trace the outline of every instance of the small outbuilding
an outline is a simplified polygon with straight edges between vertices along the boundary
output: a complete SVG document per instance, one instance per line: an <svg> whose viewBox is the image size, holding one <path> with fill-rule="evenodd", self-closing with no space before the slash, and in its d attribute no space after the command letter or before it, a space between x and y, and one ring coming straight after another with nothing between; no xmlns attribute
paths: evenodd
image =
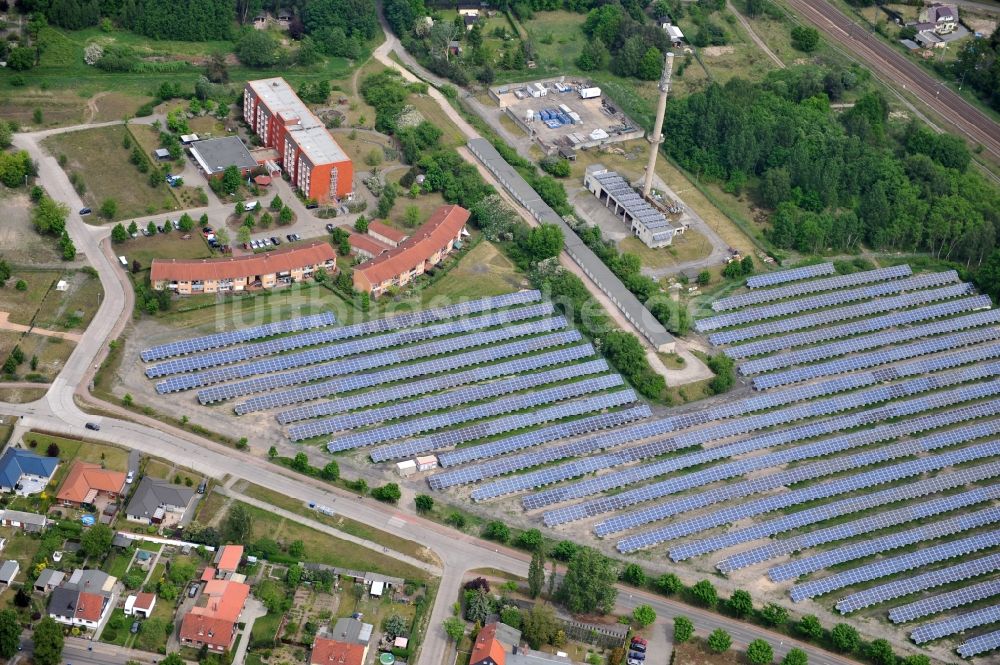
<svg viewBox="0 0 1000 665"><path fill-rule="evenodd" d="M168 149L163 148L159 148L154 151L154 155L156 159L162 161L170 159L170 153Z"/></svg>
<svg viewBox="0 0 1000 665"><path fill-rule="evenodd" d="M0 583L4 584L8 586L13 582L19 571L19 563L15 560L6 560L0 567Z"/></svg>

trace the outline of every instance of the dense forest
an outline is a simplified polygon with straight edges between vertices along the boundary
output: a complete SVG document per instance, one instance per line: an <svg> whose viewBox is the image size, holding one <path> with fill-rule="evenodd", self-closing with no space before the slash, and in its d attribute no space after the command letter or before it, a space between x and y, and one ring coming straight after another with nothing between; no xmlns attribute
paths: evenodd
<svg viewBox="0 0 1000 665"><path fill-rule="evenodd" d="M738 78L670 103L665 128L668 152L690 171L724 181L732 193L748 187L760 205L773 211L770 237L777 246L812 253L851 251L863 242L877 251L927 251L937 258L977 268L995 248L1000 230L1000 193L969 167L970 156L963 142L955 136L934 134L915 122L904 125L889 123L887 101L876 91L861 92L853 107L839 114L830 109L830 100L858 82L853 71L822 71L814 66L771 72L763 82L754 83Z"/></svg>

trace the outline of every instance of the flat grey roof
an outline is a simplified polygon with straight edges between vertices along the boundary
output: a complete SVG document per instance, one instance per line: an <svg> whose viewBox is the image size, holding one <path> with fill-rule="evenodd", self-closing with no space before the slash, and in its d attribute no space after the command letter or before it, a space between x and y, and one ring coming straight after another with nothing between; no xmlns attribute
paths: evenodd
<svg viewBox="0 0 1000 665"><path fill-rule="evenodd" d="M252 169L257 167L257 163L239 137L233 136L199 141L192 144L190 149L196 160L207 174L221 173L229 166L235 166L240 169Z"/></svg>
<svg viewBox="0 0 1000 665"><path fill-rule="evenodd" d="M272 113L298 118L300 126L287 128L296 143L306 154L314 166L323 164L350 160L347 155L328 131L323 123L298 96L289 84L281 76L267 79L248 81L247 84Z"/></svg>
<svg viewBox="0 0 1000 665"><path fill-rule="evenodd" d="M673 344L676 340L663 326L623 284L619 279L583 242L562 218L543 201L514 168L508 164L488 140L481 138L475 138L468 141L469 150L495 175L514 197L540 222L553 224L560 228L564 237L564 247L571 257L612 300L621 311L657 349L666 344Z"/></svg>

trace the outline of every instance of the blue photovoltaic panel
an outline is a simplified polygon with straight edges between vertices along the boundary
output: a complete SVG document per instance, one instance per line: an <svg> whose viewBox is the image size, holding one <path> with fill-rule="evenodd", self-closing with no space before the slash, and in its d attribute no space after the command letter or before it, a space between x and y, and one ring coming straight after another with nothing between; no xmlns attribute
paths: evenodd
<svg viewBox="0 0 1000 665"><path fill-rule="evenodd" d="M550 384L608 371L609 367L603 359L535 373L514 376L494 382L474 385L453 391L435 394L414 400L404 401L381 407L347 413L331 418L316 420L289 428L289 436L295 440L387 422L405 417L423 414L507 395Z"/></svg>
<svg viewBox="0 0 1000 665"><path fill-rule="evenodd" d="M786 538L770 540L763 545L736 553L716 565L720 572L727 573L779 557L824 544L857 537L876 531L914 521L919 521L942 514L1000 498L1000 483L905 506L900 508L870 515L848 522Z"/></svg>
<svg viewBox="0 0 1000 665"><path fill-rule="evenodd" d="M762 421L749 417L734 421L741 429L733 429L733 424L723 422L721 429L713 427L662 438L664 420L654 421L601 434L594 437L551 449L551 458L515 467L522 468L647 439L654 439L647 443L598 456L577 459L567 463L503 479L476 489L471 496L476 500L487 499L522 490L545 486L623 464L641 460L774 424L776 418L782 422L790 422L802 417L801 409L776 411L765 415ZM736 443L713 447L697 453L709 462L713 453L720 459L872 424L881 420L903 417L984 397L984 388L974 385L960 387L909 400L898 400L889 405L783 429L773 430ZM995 415L994 402L969 406L968 419ZM529 508L547 505L548 495L540 494L524 499ZM834 413L852 408L837 401L822 413ZM572 486L553 494L556 501L565 500L572 491ZM519 461L515 458L510 458L511 465Z"/></svg>
<svg viewBox="0 0 1000 665"><path fill-rule="evenodd" d="M909 276L913 273L908 265L901 264L888 268L882 268L804 282L771 289L757 290L716 300L711 304L713 311L725 311L819 292L852 287L860 285Z"/></svg>
<svg viewBox="0 0 1000 665"><path fill-rule="evenodd" d="M910 634L911 639L918 644L938 639L984 625L1000 622L1000 605L992 605L945 619L921 625Z"/></svg>
<svg viewBox="0 0 1000 665"><path fill-rule="evenodd" d="M763 390L801 382L816 378L850 372L900 361L929 354L955 349L965 346L1000 339L1000 328L992 327L978 329L937 337L908 344L855 355L826 362L819 363L754 377L753 384L754 389Z"/></svg>
<svg viewBox="0 0 1000 665"><path fill-rule="evenodd" d="M255 339L331 325L335 324L335 317L330 311L319 314L301 317L259 326L209 335L152 347L141 352L142 360L148 362L191 353L234 345L251 339Z"/></svg>
<svg viewBox="0 0 1000 665"><path fill-rule="evenodd" d="M871 556L928 540L932 540L974 529L1000 521L1000 508L992 507L940 521L927 523L915 528L846 545L772 567L768 572L768 576L773 582L787 581L847 562ZM818 580L817 593L806 590L801 597L810 597L841 587L834 587L822 580Z"/></svg>
<svg viewBox="0 0 1000 665"><path fill-rule="evenodd" d="M551 303L541 303L523 307L503 310L429 326L407 329L382 335L373 335L263 359L249 363L230 365L205 371L170 377L156 385L159 393L175 392L270 373L311 365L364 353L369 353L443 337L463 334L516 322L551 315L553 310Z"/></svg>
<svg viewBox="0 0 1000 665"><path fill-rule="evenodd" d="M894 465L881 467L875 470L851 475L831 481L744 502L738 505L719 509L701 516L674 522L667 526L633 535L617 542L619 552L626 553L730 523L814 500L827 498L848 492L908 478L918 474L1000 454L1000 443L994 441ZM659 518L656 506L643 511L619 516L598 524L595 530L599 533L611 533L643 524ZM693 505L698 504L697 495L693 495Z"/></svg>
<svg viewBox="0 0 1000 665"><path fill-rule="evenodd" d="M880 560L870 564L849 569L839 573L815 580L795 585L791 588L790 594L793 601L798 602L844 588L884 577L915 570L927 565L992 548L1000 544L1000 531L989 531L905 554Z"/></svg>
<svg viewBox="0 0 1000 665"><path fill-rule="evenodd" d="M908 278L884 282L852 289L838 290L802 298L773 303L716 315L696 321L695 328L698 332L704 332L802 313L807 311L839 306L850 303L918 289L937 287L959 281L958 272L951 270L943 272L919 275Z"/></svg>
<svg viewBox="0 0 1000 665"><path fill-rule="evenodd" d="M836 605L837 610L845 614L901 597L950 583L962 581L1000 569L1000 553L996 553L917 575L909 576L853 593L839 601Z"/></svg>
<svg viewBox="0 0 1000 665"><path fill-rule="evenodd" d="M233 383L210 387L197 392L200 404L208 404L244 395L267 391L336 376L360 372L419 359L452 353L471 347L484 346L520 337L558 330L566 326L566 320L560 316L519 325L475 332L464 335L437 340L387 351L349 358L283 373L266 375Z"/></svg>
<svg viewBox="0 0 1000 665"><path fill-rule="evenodd" d="M280 412L276 417L280 424L287 424L319 416L332 415L360 409L369 409L377 405L475 383L519 374L562 363L569 363L593 356L595 352L590 343L495 364L478 367L462 372L452 373L339 398L321 403ZM582 364L590 368L588 363Z"/></svg>
<svg viewBox="0 0 1000 665"><path fill-rule="evenodd" d="M854 305L834 308L757 324L713 333L709 335L709 341L714 345L730 344L761 337L821 326L845 320L866 317L885 312L973 294L972 284L960 283L939 288L917 291L900 295L880 298Z"/></svg>
<svg viewBox="0 0 1000 665"><path fill-rule="evenodd" d="M890 619L896 624L910 621L996 596L1000 595L1000 578L971 585L964 586L955 590L931 596L903 605L890 609L889 614Z"/></svg>
<svg viewBox="0 0 1000 665"><path fill-rule="evenodd" d="M525 508L533 509L622 487L632 487L643 481L683 469L706 464L719 459L728 459L732 461L647 486L637 487L621 493L546 512L543 520L550 526L593 516L676 492L782 465L815 457L822 457L951 425L984 415L983 410L972 406L853 432L813 443L775 451L768 454L739 459L733 457L752 451L757 443L752 440L717 447L630 468L619 472L600 475L575 484L535 494L524 499ZM1000 419L981 424L969 432L983 436L1000 433ZM994 401L981 405L992 415L1000 411L1000 405ZM795 470L801 474L806 466Z"/></svg>
<svg viewBox="0 0 1000 665"><path fill-rule="evenodd" d="M990 326L1000 323L1000 309L979 312L920 325L852 337L847 340L793 350L782 353L746 361L740 365L739 370L743 376L772 371L794 365L812 363L834 357L865 351L935 335L950 334L979 326Z"/></svg>
<svg viewBox="0 0 1000 665"><path fill-rule="evenodd" d="M918 308L895 312L882 316L865 318L836 326L823 326L816 329L760 340L727 348L723 352L731 358L740 359L804 345L817 343L914 323L976 310L987 310L993 305L989 296L979 295Z"/></svg>
<svg viewBox="0 0 1000 665"><path fill-rule="evenodd" d="M359 337L356 328L373 327L368 323L344 328L334 328L271 340L257 344L240 346L213 353L180 358L147 368L146 377L153 378L181 372L189 372L225 365L230 366L192 374L190 388L269 371L284 364L291 368L295 359L303 359L307 362L317 362L311 358L338 357L385 348L484 327L491 321L496 325L550 315L553 311L552 303L538 303L506 310L501 310L465 319L458 319L436 324L402 329L381 334L369 333ZM233 366L238 361L284 353L279 358L270 358L252 363ZM322 347L295 353L285 353L310 346Z"/></svg>
<svg viewBox="0 0 1000 665"><path fill-rule="evenodd" d="M346 376L302 387L251 398L237 405L234 410L240 415L257 411L304 402L342 393L428 376L534 352L555 347L578 343L583 337L577 330L568 330L498 345L435 358L430 360L392 367L380 371Z"/></svg>
<svg viewBox="0 0 1000 665"><path fill-rule="evenodd" d="M484 421L462 428L449 430L395 444L374 448L371 454L372 461L377 462L430 452L467 442L549 422L556 420L629 404L639 399L633 390L628 389L574 401L568 402L526 413L516 414L493 420Z"/></svg>
<svg viewBox="0 0 1000 665"><path fill-rule="evenodd" d="M1000 648L1000 630L973 637L958 646L957 650L962 657L968 658Z"/></svg>
<svg viewBox="0 0 1000 665"><path fill-rule="evenodd" d="M623 424L649 417L652 412L648 405L641 404L623 410L606 413L561 423L517 436L526 438L524 447L536 446L549 441L564 439L606 429L618 427ZM546 451L552 449L542 449L514 456L504 456L498 459L491 459L468 466L435 474L428 481L432 489L445 489L453 486L475 482L516 470L545 463L544 461L532 463L531 456L544 460ZM519 467L510 468L508 462L517 457L520 463L527 463L528 467ZM444 453L438 457L441 464L442 458L448 453Z"/></svg>
<svg viewBox="0 0 1000 665"><path fill-rule="evenodd" d="M767 273L750 277L745 282L750 289L772 286L798 280L814 277L835 274L835 269L832 263L826 262L797 268Z"/></svg>
<svg viewBox="0 0 1000 665"><path fill-rule="evenodd" d="M867 493L859 496L827 502L820 506L804 509L776 519L757 521L752 525L700 540L689 541L672 548L670 554L671 560L678 561L739 544L765 538L854 513L865 511L903 501L917 499L995 477L1000 474L1000 462L989 462L980 465L891 488Z"/></svg>

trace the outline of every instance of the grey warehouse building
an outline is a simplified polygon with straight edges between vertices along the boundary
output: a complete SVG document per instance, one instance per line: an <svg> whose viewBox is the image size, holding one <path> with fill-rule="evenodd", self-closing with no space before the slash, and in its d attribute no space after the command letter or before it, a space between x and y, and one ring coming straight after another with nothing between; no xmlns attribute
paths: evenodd
<svg viewBox="0 0 1000 665"><path fill-rule="evenodd" d="M244 177L259 165L256 160L251 154L241 139L235 136L215 139L202 140L191 144L190 151L194 159L205 175L209 177L222 174L228 166L236 166Z"/></svg>
<svg viewBox="0 0 1000 665"><path fill-rule="evenodd" d="M659 352L672 353L675 349L675 339L664 327L624 285L620 280L583 242L569 226L505 160L487 139L475 138L468 141L467 147L501 183L508 192L540 223L555 224L561 231L564 238L564 248L573 260L598 286L624 315Z"/></svg>

